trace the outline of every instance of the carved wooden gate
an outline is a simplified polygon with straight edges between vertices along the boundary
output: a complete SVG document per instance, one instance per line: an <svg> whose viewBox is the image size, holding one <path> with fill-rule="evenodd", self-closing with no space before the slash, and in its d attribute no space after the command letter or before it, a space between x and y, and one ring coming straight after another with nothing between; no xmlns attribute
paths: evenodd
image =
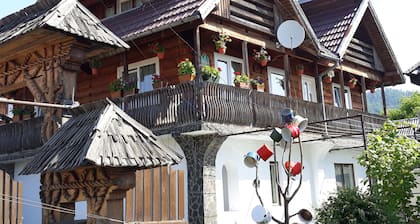
<svg viewBox="0 0 420 224"><path fill-rule="evenodd" d="M11 224L22 224L22 196L23 186L22 182L18 182L13 180L4 170L0 170L0 192L1 196L0 207L0 223Z"/></svg>
<svg viewBox="0 0 420 224"><path fill-rule="evenodd" d="M126 222L131 224L138 223L147 224L148 222L156 224L183 224L187 223L184 219L184 172L181 170L172 170L166 166L151 169L147 169L136 171L136 178L135 187L126 192Z"/></svg>

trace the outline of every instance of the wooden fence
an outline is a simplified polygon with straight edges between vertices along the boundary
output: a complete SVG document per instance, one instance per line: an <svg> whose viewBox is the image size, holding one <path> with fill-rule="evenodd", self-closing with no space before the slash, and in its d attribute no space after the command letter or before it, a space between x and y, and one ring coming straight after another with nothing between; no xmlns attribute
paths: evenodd
<svg viewBox="0 0 420 224"><path fill-rule="evenodd" d="M132 224L136 223L147 224L183 224L188 223L183 219L185 218L184 209L184 172L181 170L172 170L166 166L150 169L140 170L136 172L136 181L135 188L129 190L126 195L126 222Z"/></svg>
<svg viewBox="0 0 420 224"><path fill-rule="evenodd" d="M4 171L0 169L0 191L2 199L0 202L0 223L5 224L22 224L22 200L21 200L23 188L23 183L15 181Z"/></svg>

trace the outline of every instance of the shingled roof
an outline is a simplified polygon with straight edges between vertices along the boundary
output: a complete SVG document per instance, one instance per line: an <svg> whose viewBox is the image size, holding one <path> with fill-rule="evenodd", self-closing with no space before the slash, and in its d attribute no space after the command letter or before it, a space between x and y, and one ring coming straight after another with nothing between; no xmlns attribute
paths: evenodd
<svg viewBox="0 0 420 224"><path fill-rule="evenodd" d="M151 131L140 124L124 112L108 99L105 101L101 101L89 104L73 110L74 116L60 128L56 134L43 145L40 152L25 167L21 173L25 175L46 172L68 170L87 165L92 165L111 167L123 167L146 168L174 164L178 163L182 158L179 154L173 151L162 144Z"/></svg>
<svg viewBox="0 0 420 224"><path fill-rule="evenodd" d="M92 13L76 0L38 0L36 3L23 9L0 20L0 44L1 44L34 30L40 28L51 28L75 35L98 42L107 44L115 47L130 48L127 44L115 35L96 18Z"/></svg>
<svg viewBox="0 0 420 224"><path fill-rule="evenodd" d="M356 18L359 22L368 4L361 4L361 0L349 1L316 0L318 1L312 1L302 4L302 7L316 34L322 44L334 53L339 54L344 39L349 36L351 27L355 26L356 29L358 25ZM362 15L357 16L358 14Z"/></svg>
<svg viewBox="0 0 420 224"><path fill-rule="evenodd" d="M157 32L164 29L192 21L194 20L203 19L214 9L219 1L217 0L155 0L151 1L148 1L140 7L131 10L105 19L102 22L116 34L124 40L132 40L144 35L147 35L153 32Z"/></svg>

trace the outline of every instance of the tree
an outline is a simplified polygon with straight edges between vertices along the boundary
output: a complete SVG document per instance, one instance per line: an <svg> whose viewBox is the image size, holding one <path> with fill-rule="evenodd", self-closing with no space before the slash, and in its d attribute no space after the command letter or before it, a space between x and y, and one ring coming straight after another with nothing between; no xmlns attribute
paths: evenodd
<svg viewBox="0 0 420 224"><path fill-rule="evenodd" d="M394 120L402 119L407 118L412 118L417 116L420 111L420 93L416 92L410 97L405 97L401 98L400 103L399 109L390 109L388 115L389 119Z"/></svg>
<svg viewBox="0 0 420 224"><path fill-rule="evenodd" d="M402 222L409 220L414 222L419 221L418 212L419 207L410 205L410 201L414 196L412 191L416 184L414 169L420 166L419 143L415 140L398 134L397 125L390 121L386 121L381 129L376 130L368 136L368 147L358 159L360 164L366 168L367 176L373 179L376 183L370 187L371 192L380 196L381 203L389 214L399 214Z"/></svg>
<svg viewBox="0 0 420 224"><path fill-rule="evenodd" d="M385 212L378 203L379 199L374 195L370 195L366 193L363 193L356 189L343 189L335 195L329 197L327 201L323 203L322 207L317 210L317 222L323 224L387 224L393 223L387 217Z"/></svg>

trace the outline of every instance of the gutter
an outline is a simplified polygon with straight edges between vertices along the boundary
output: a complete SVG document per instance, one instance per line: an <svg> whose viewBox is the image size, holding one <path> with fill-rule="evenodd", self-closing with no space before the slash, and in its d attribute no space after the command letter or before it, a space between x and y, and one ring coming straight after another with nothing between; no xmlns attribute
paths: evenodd
<svg viewBox="0 0 420 224"><path fill-rule="evenodd" d="M80 103L76 101L71 105L65 105L57 104L45 103L29 101L17 100L12 99L0 98L0 103L16 104L25 105L35 106L52 108L67 109L72 109L76 108L80 106Z"/></svg>

